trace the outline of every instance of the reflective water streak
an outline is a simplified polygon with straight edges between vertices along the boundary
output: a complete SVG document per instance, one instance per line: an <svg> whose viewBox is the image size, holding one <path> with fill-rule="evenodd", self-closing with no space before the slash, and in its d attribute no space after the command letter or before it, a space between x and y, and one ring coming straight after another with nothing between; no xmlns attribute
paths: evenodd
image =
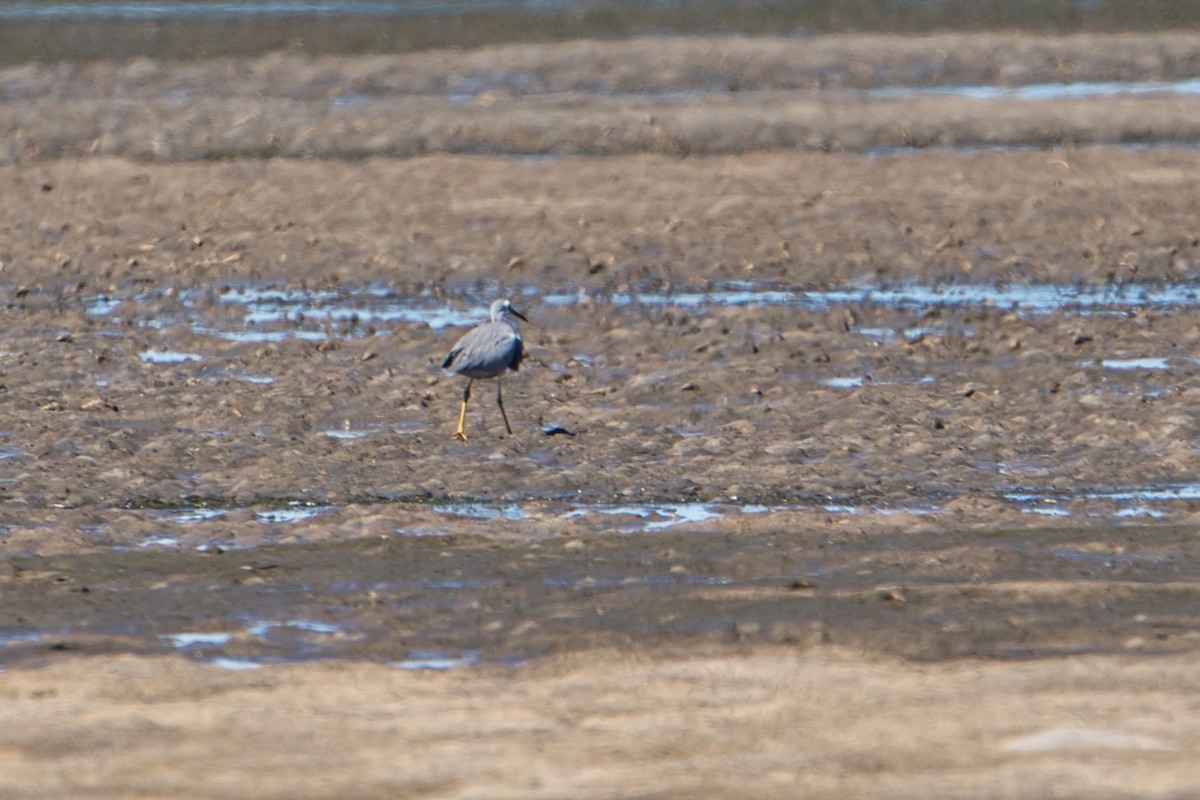
<svg viewBox="0 0 1200 800"><path fill-rule="evenodd" d="M1188 78L1174 81L1118 81L1096 82L1042 83L1015 86L963 85L933 86L886 86L868 90L863 93L873 98L890 99L906 99L924 96L949 96L980 100L1009 99L1031 101L1046 101L1159 94L1200 95L1200 78Z"/></svg>
<svg viewBox="0 0 1200 800"><path fill-rule="evenodd" d="M1152 519L1167 519L1168 513L1160 506L1171 502L1200 500L1200 483L1181 483L1166 485L1136 487L1063 489L1049 488L1042 490L1028 489L1003 493L1004 499L1018 505L1025 513L1064 518L1076 516L1087 517L1109 516L1120 518L1148 517Z"/></svg>
<svg viewBox="0 0 1200 800"><path fill-rule="evenodd" d="M724 281L702 289L689 288L652 291L611 291L579 288L570 290L517 287L508 292L527 306L558 308L582 305L683 309L697 314L718 307L793 307L815 311L847 306L872 306L898 310L944 308L998 308L1020 314L1072 313L1081 315L1119 313L1145 308L1192 308L1200 306L1200 287L1191 281L1092 285L1042 284L925 284L910 282L891 284L856 283L837 287L806 289L752 281ZM423 325L433 329L471 326L486 318L487 304L502 287L463 287L454 294L467 303L448 301L428 290L406 293L382 283L329 289L282 288L244 284L216 295L217 312L210 310L211 290L180 290L174 298L194 333L230 341L269 342L295 338L311 340L361 336L399 325ZM128 321L117 315L127 299L137 307L153 306L157 299L154 295L134 294L125 299L103 294L84 301L89 316L109 319L115 324L132 323L153 328L155 321L137 318ZM879 340L959 333L970 338L972 331L964 326L904 327L899 331L866 325L854 332ZM168 350L146 350L139 357L152 363L177 364L201 360L202 355ZM234 321L222 310L241 310L241 318ZM271 378L237 374L238 379L267 381Z"/></svg>
<svg viewBox="0 0 1200 800"><path fill-rule="evenodd" d="M0 21L37 21L127 20L134 21L177 20L210 20L226 18L273 17L398 16L448 14L514 8L512 0L455 0L443 2L371 2L367 0L264 0L260 2L215 1L209 2L103 2L86 3L54 2L44 3L22 2L0 5Z"/></svg>
<svg viewBox="0 0 1200 800"><path fill-rule="evenodd" d="M414 651L405 660L390 662L390 666L400 669L409 670L429 670L442 671L458 667L473 666L479 663L479 654L474 651L467 651L457 655L451 655L435 651Z"/></svg>

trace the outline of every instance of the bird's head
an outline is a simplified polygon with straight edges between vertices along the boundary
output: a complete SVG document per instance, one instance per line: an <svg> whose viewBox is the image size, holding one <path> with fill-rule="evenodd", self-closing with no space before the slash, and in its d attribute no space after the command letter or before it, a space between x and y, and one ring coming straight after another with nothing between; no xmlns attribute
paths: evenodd
<svg viewBox="0 0 1200 800"><path fill-rule="evenodd" d="M502 321L506 316L510 315L523 321L528 322L527 318L513 307L509 299L498 299L493 302L490 308L490 314L492 321Z"/></svg>

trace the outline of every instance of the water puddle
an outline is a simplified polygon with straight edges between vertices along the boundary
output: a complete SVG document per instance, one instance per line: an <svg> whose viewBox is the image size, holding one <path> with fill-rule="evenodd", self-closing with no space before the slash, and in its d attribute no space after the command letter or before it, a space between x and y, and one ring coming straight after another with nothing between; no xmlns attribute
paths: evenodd
<svg viewBox="0 0 1200 800"><path fill-rule="evenodd" d="M399 527L393 529L392 533L397 536L403 537L422 538L451 537L455 535L450 529L438 528L433 529L429 528Z"/></svg>
<svg viewBox="0 0 1200 800"><path fill-rule="evenodd" d="M206 632L180 632L157 635L158 640L175 650L217 667L236 670L255 669L266 663L302 659L322 655L328 643L321 640L347 632L341 626L308 619L281 620L258 620L247 621L241 629ZM232 656L224 649L235 643L265 646L270 649L261 656L239 657Z"/></svg>
<svg viewBox="0 0 1200 800"><path fill-rule="evenodd" d="M143 549L157 547L174 547L180 544L179 539L171 536L157 536L139 542L138 547Z"/></svg>
<svg viewBox="0 0 1200 800"><path fill-rule="evenodd" d="M673 424L667 424L663 426L667 431L683 438L696 438L710 435L709 431L702 429L696 429L686 428Z"/></svg>
<svg viewBox="0 0 1200 800"><path fill-rule="evenodd" d="M502 585L503 581L499 579L442 580L430 580L419 581L419 588L435 590L461 591L493 587Z"/></svg>
<svg viewBox="0 0 1200 800"><path fill-rule="evenodd" d="M340 629L337 625L310 620L301 619L280 622L265 620L253 621L246 628L247 633L256 638L263 639L267 638L276 630L290 631L300 631L326 635L338 633Z"/></svg>
<svg viewBox="0 0 1200 800"><path fill-rule="evenodd" d="M207 661L211 666L234 671L244 671L260 669L263 665L254 661L224 657L215 657Z"/></svg>
<svg viewBox="0 0 1200 800"><path fill-rule="evenodd" d="M1121 371L1134 370L1163 371L1171 369L1173 365L1193 365L1200 363L1200 359L1190 357L1169 356L1163 357L1104 358L1093 360L1084 359L1077 362L1080 366L1088 366L1097 365L1105 369Z"/></svg>
<svg viewBox="0 0 1200 800"><path fill-rule="evenodd" d="M330 438L345 440L354 440L364 438L371 435L374 432L367 430L355 430L332 429L321 431L321 434Z"/></svg>
<svg viewBox="0 0 1200 800"><path fill-rule="evenodd" d="M198 354L164 349L144 351L138 355L142 361L158 364L176 364L203 360L202 356Z"/></svg>
<svg viewBox="0 0 1200 800"><path fill-rule="evenodd" d="M0 631L0 647L17 644L27 644L39 641L45 637L46 633L35 631L18 631L4 633Z"/></svg>
<svg viewBox="0 0 1200 800"><path fill-rule="evenodd" d="M736 585L734 579L725 576L699 575L688 573L672 574L648 574L597 578L591 575L578 578L548 578L543 580L543 584L552 588L571 589L606 589L636 586L667 586L674 585L725 586Z"/></svg>
<svg viewBox="0 0 1200 800"><path fill-rule="evenodd" d="M1082 517L1086 518L1105 517L1120 519L1144 517L1153 520L1163 520L1169 517L1167 505L1171 503L1196 501L1200 500L1200 485L1194 482L1154 487L1096 488L1073 490L1023 490L1003 493L1004 499L1017 505L1025 513L1061 518Z"/></svg>
<svg viewBox="0 0 1200 800"><path fill-rule="evenodd" d="M561 516L565 519L574 519L591 514L598 514L611 517L632 517L637 521L617 526L619 531L626 532L644 531L649 532L662 530L679 524L691 522L701 522L722 517L724 514L711 505L697 503L687 503L675 505L646 504L641 505L593 506L577 508Z"/></svg>
<svg viewBox="0 0 1200 800"><path fill-rule="evenodd" d="M335 508L331 505L298 501L293 501L285 507L261 511L253 511L255 518L264 523L291 523L310 520Z"/></svg>
<svg viewBox="0 0 1200 800"><path fill-rule="evenodd" d="M236 380L257 385L270 385L275 383L275 376L240 372L232 372L228 375Z"/></svg>
<svg viewBox="0 0 1200 800"><path fill-rule="evenodd" d="M265 536L254 535L241 542L235 531L246 517L263 526L286 526L312 520L339 507L334 505L307 501L290 501L276 505L267 504L259 508L232 505L222 506L200 504L193 506L139 508L135 506L126 508L130 511L143 514L161 529L131 543L125 538L124 543L112 545L112 549L119 551L169 549L189 547L198 552L223 552L251 549L259 543L270 540L273 535L269 527ZM81 526L79 530L97 537L107 532L105 526Z"/></svg>
<svg viewBox="0 0 1200 800"><path fill-rule="evenodd" d="M405 660L390 662L390 666L405 670L427 670L442 671L460 667L468 667L477 665L480 661L478 653L474 651L466 651L456 655L451 655L437 651L414 651Z"/></svg>
<svg viewBox="0 0 1200 800"><path fill-rule="evenodd" d="M640 291L541 290L536 287L518 288L509 293L527 307L563 308L598 305L664 310L677 309L698 313L720 307L786 307L820 312L844 306L885 308L898 311L992 308L1033 315L1060 313L1091 315L1126 313L1138 309L1194 308L1200 305L1200 286L1192 282L1130 283L1097 286L1056 284L859 284L819 289L786 288L765 282L726 281L705 288ZM195 334L236 342L277 342L292 338L320 341L333 337L364 337L410 324L436 329L473 326L487 317L487 302L502 289L498 287L459 287L453 304L431 289L405 292L381 283L332 289L282 288L250 284L220 291L189 289L172 292L172 308L182 309L180 319ZM102 294L85 300L86 313L118 326L130 324L153 328L156 320L121 318L121 309L154 307L163 297L140 293L124 299ZM878 341L916 340L926 336L974 335L967 326L861 326L853 332ZM138 355L144 362L168 365L203 361L199 353L152 348ZM234 379L258 383L272 383L273 376L233 372Z"/></svg>
<svg viewBox="0 0 1200 800"><path fill-rule="evenodd" d="M518 521L528 519L532 516L518 503L496 504L477 502L467 502L465 503L450 503L434 504L432 507L434 511L447 516L489 521L494 520L501 520Z"/></svg>
<svg viewBox="0 0 1200 800"><path fill-rule="evenodd" d="M1076 759L1082 753L1120 752L1123 756L1133 752L1158 752L1173 753L1182 749L1176 744L1156 737L1116 730L1069 727L1060 727L1011 738L1003 742L999 748L1002 753L1041 756L1066 753Z"/></svg>
<svg viewBox="0 0 1200 800"><path fill-rule="evenodd" d="M594 503L547 501L530 501L526 503L505 503L477 502L433 504L433 510L454 517L484 521L541 521L578 522L600 531L614 531L625 534L655 533L682 525L717 521L740 515L758 515L776 512L818 512L832 514L861 515L940 514L940 507L934 504L914 503L885 506L857 502L851 498L814 497L808 500L768 505L728 502L636 503ZM447 535L446 531L433 532L404 530L405 535Z"/></svg>
<svg viewBox="0 0 1200 800"><path fill-rule="evenodd" d="M957 29L968 11L972 28L1032 31L1089 29L1120 32L1132 21L1137 29L1187 29L1194 15L1185 14L1188 3L1146 4L1093 0L1075 0L1069 3L1008 4L999 11L988 2L941 3L928 0L888 0L847 8L846 0L821 0L778 4L764 22L738 2L708 2L691 9L690 4L656 0L635 5L641 22L632 26L620 15L635 10L626 3L604 0L582 3L565 0L226 0L181 0L150 2L135 0L50 0L46 2L11 2L0 6L0 21L13 23L84 22L180 22L308 20L309 24L337 28L363 18L375 26L411 28L413 19L432 18L457 37L447 42L432 34L414 38L410 29L408 47L446 46L462 37L466 16L486 14L490 20L487 32L475 32L469 41L475 45L520 42L533 30L544 30L543 20L553 20L554 38L566 32L574 38L611 38L632 33L675 35L720 31L741 34L807 35L862 30L890 30L920 33ZM344 43L331 52L362 52L364 43L357 27L351 27ZM723 69L712 82L729 91Z"/></svg>
<svg viewBox="0 0 1200 800"><path fill-rule="evenodd" d="M174 648L182 650L201 649L224 646L233 638L234 632L221 632L199 633L187 632L185 633L162 634L159 638Z"/></svg>
<svg viewBox="0 0 1200 800"><path fill-rule="evenodd" d="M864 326L853 326L852 331L857 334L881 342L903 341L913 343L917 342L928 337L943 337L954 334L961 335L967 338L973 338L975 332L970 329L962 326L944 325L924 326L907 327L895 329L891 328Z"/></svg>
<svg viewBox="0 0 1200 800"><path fill-rule="evenodd" d="M869 502L853 497L816 496L769 504L731 502L635 503L588 503L553 501L448 503L431 506L435 511L453 517L483 521L554 521L583 523L590 529L628 534L652 534L682 525L711 523L737 516L816 512L831 515L890 517L905 515L933 517L944 513L945 503L953 499ZM1164 486L1109 488L1022 490L1000 492L999 497L1022 512L1060 518L1082 517L1093 518L1162 520L1170 518L1170 503L1200 501L1200 484L1187 483ZM435 532L403 530L404 535L449 535L445 530ZM1015 470L1023 474L1035 474L1037 470Z"/></svg>
<svg viewBox="0 0 1200 800"><path fill-rule="evenodd" d="M830 89L829 93L873 100L909 100L930 97L952 97L978 101L1011 100L1029 102L1043 102L1153 96L1200 96L1200 78L1184 78L1176 80L1128 81L1080 81L1002 86L983 84L894 84L865 89ZM706 85L631 92L614 92L611 87L599 85L588 88L592 93L606 97L617 97L645 106L656 104L689 104L729 95L728 85L721 80ZM480 93L503 83L507 90L521 94L538 93L534 76L509 72L503 75L492 75L442 95L451 104L468 104L477 102ZM378 101L383 95L345 94L333 99L330 105L334 108L352 108ZM738 94L743 97L757 95L764 96L764 102L793 90L786 86L757 89L742 88ZM809 94L810 89L803 87L798 90Z"/></svg>
<svg viewBox="0 0 1200 800"><path fill-rule="evenodd" d="M298 327L293 329L277 330L257 330L251 329L229 330L222 330L214 329L203 326L196 326L193 331L199 334L205 335L225 341L254 344L278 343L293 339L316 342L324 341L330 338L331 332L324 329L309 330Z"/></svg>
<svg viewBox="0 0 1200 800"><path fill-rule="evenodd" d="M452 5L440 3L410 5L373 2L369 0L266 0L262 2L240 2L236 0L209 2L85 2L16 3L0 6L0 20L19 21L123 20L129 21L182 20L206 20L235 18L312 16L320 18L335 16L406 16L419 9L427 12L439 6L448 12Z"/></svg>
<svg viewBox="0 0 1200 800"><path fill-rule="evenodd" d="M684 529L697 534L729 530L740 518L758 516L770 519L786 514L816 514L831 518L938 518L961 496L952 492L913 492L912 497L798 495L769 503L745 502L734 498L710 501L586 501L575 498L475 499L429 502L426 498L384 497L354 499L355 507L386 506L398 508L397 517L391 531L395 537L427 538L484 535L515 535L525 538L619 534L637 536ZM254 506L223 506L210 498L195 507L151 508L142 511L155 526L140 538L119 538L103 525L80 527L96 545L118 551L190 549L204 554L251 550L295 536L293 525L306 523L346 507L334 504L299 500ZM1191 515L1200 499L1200 482L1163 485L1067 488L1057 487L996 488L980 496L970 491L960 497L1000 502L1014 512L1067 520L1161 522ZM1043 468L986 462L977 463L976 469L1025 481L1047 473ZM455 591L484 588L487 584L455 578L423 581L418 588ZM247 521L264 526L258 532L238 531Z"/></svg>
<svg viewBox="0 0 1200 800"><path fill-rule="evenodd" d="M366 438L373 435L383 429L383 425L364 425L360 427L354 427L347 421L339 428L323 430L319 432L326 437L340 440L351 441Z"/></svg>
<svg viewBox="0 0 1200 800"><path fill-rule="evenodd" d="M676 290L661 292L600 292L590 293L583 291L546 293L536 298L540 304L553 307L568 307L580 305L601 305L683 309L697 310L709 307L778 306L803 305L809 293L776 289L750 282L731 282L718 284L707 290Z"/></svg>
<svg viewBox="0 0 1200 800"><path fill-rule="evenodd" d="M219 518L228 513L224 509L200 507L196 508L168 509L152 511L154 516L168 522L176 524L189 524Z"/></svg>
<svg viewBox="0 0 1200 800"><path fill-rule="evenodd" d="M337 324L357 326L403 323L423 324L433 329L474 323L487 316L486 310L472 312L472 319L464 319L464 312L431 304L432 297L427 292L413 296L400 293L385 285L373 285L356 291L342 288L334 290L317 290L266 288L246 286L220 294L217 303L228 306L235 305L243 308L245 325L262 328L283 323L297 324L302 323ZM185 303L192 298L183 298Z"/></svg>
<svg viewBox="0 0 1200 800"><path fill-rule="evenodd" d="M495 501L480 499L434 502L401 498L365 498L354 501L358 505L384 504L411 507L414 521L392 528L393 535L400 537L450 537L463 534L463 524L491 525L493 534L518 532L523 536L557 535L566 532L576 535L615 532L628 535L653 534L688 525L708 526L739 516L797 513L855 516L936 515L943 511L939 504L922 501L881 504L853 498L817 495L769 505L728 501L712 502L593 502L557 499L533 499L518 501ZM195 507L151 508L143 511L160 529L133 542L110 543L112 536L102 525L90 532L97 541L117 551L189 548L199 553L218 553L250 550L289 534L288 526L310 521L343 507L337 505L307 501L294 501L261 507L200 505ZM239 535L235 532L246 518L265 526L280 526L278 531L266 527L261 534ZM458 580L422 582L421 588L459 590L471 587Z"/></svg>
<svg viewBox="0 0 1200 800"><path fill-rule="evenodd" d="M902 284L891 286L861 285L802 293L803 299L798 295L796 303L815 310L844 305L871 305L899 309L920 309L932 307L967 308L995 308L1034 314L1069 312L1080 314L1127 311L1132 309L1194 307L1200 304L1200 286L1189 281L1151 284L1111 284L1100 286L1053 284L1014 284L992 285L952 284Z"/></svg>
<svg viewBox="0 0 1200 800"><path fill-rule="evenodd" d="M1189 78L1173 81L1132 81L1086 82L1030 84L1012 87L980 85L919 86L888 86L867 90L863 94L875 99L909 99L933 96L960 97L975 100L990 100L1005 99L1029 101L1052 101L1156 95L1200 95L1200 78Z"/></svg>
<svg viewBox="0 0 1200 800"><path fill-rule="evenodd" d="M846 390L860 388L867 386L887 386L901 383L922 385L935 383L938 379L934 375L922 375L909 378L904 378L884 380L876 380L869 375L834 377L819 381L830 388Z"/></svg>
<svg viewBox="0 0 1200 800"><path fill-rule="evenodd" d="M386 424L380 423L356 423L345 419L339 427L320 430L320 434L329 438L346 441L353 441L367 438L383 433L406 435L411 435L421 432L423 426L420 421L403 421Z"/></svg>

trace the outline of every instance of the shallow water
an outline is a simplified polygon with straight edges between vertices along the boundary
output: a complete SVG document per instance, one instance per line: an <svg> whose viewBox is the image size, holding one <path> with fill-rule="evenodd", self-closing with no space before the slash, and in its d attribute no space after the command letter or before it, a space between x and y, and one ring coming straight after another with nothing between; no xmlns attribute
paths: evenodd
<svg viewBox="0 0 1200 800"><path fill-rule="evenodd" d="M1200 94L1200 78L1189 77L1175 80L1067 81L1053 83L1035 83L1011 86L987 84L890 84L867 89L840 89L835 91L856 98L876 100L908 100L926 97L951 97L982 101L1005 100L1044 102L1156 96L1192 97ZM711 84L683 89L644 90L618 93L602 85L587 87L589 93L605 97L621 97L633 104L691 104L715 97L729 96L728 82L714 80ZM517 76L490 76L488 81L477 81L477 86L456 86L439 95L454 104L466 105L477 102L480 93L497 84L534 84ZM389 99L386 94L344 93L330 99L329 106L334 109L362 109ZM762 104L769 104L781 89L771 88L762 90L739 89L740 98L753 98L757 92L763 95ZM513 156L520 160L534 162L555 160L556 156L545 154ZM523 89L520 94L533 93L533 89Z"/></svg>
<svg viewBox="0 0 1200 800"><path fill-rule="evenodd" d="M1081 520L1118 519L1143 517L1156 520L1168 520L1174 508L1190 515L1191 503L1200 499L1200 484L1182 483L1167 485L1114 487L1086 487L1059 489L1052 487L1005 492L1004 499L1019 506L1026 513L1061 518L1077 518Z"/></svg>
<svg viewBox="0 0 1200 800"><path fill-rule="evenodd" d="M1192 309L1200 307L1200 287L1189 281L1092 285L1038 284L859 284L827 288L784 288L769 282L733 281L701 289L684 288L661 291L540 290L534 287L511 287L510 294L521 304L533 307L605 306L654 309L682 309L697 313L720 307L792 307L810 311L869 306L901 311L935 308L959 309L994 308L1022 315L1069 314L1081 316L1118 314L1143 309ZM453 303L427 289L406 293L385 285L345 286L331 291L248 284L218 294L218 310L210 308L208 291L185 290L178 293L179 311L171 319L126 317L121 310L153 301L148 295L97 295L84 300L87 315L115 324L114 335L127 323L154 330L170 323L185 323L197 335L244 342L269 342L292 338L317 341L339 337L361 337L407 325L424 325L434 330L475 325L487 316L487 304L502 287L455 287ZM867 325L852 329L861 335L881 340L956 333L972 336L970 327L942 325L886 329ZM203 359L203 354L168 350L146 350L140 357L149 362L172 364ZM231 327L229 311L240 311L240 323ZM241 380L270 381L268 376L239 376Z"/></svg>
<svg viewBox="0 0 1200 800"><path fill-rule="evenodd" d="M338 640L351 632L351 627L308 619L271 620L251 619L231 630L207 632L186 632L159 634L158 639L173 649L195 659L206 661L216 667L233 670L255 669L264 664L300 660L333 655ZM234 657L225 654L232 642L255 646L260 649L254 655Z"/></svg>
<svg viewBox="0 0 1200 800"><path fill-rule="evenodd" d="M390 537L269 547L255 553L214 556L179 550L11 560L16 578L6 583L6 603L22 609L22 619L0 631L0 665L56 651L86 648L171 652L227 670L253 669L266 664L329 658L370 659L401 669L443 670L485 664L521 664L542 654L660 635L679 645L693 637L752 638L775 630L789 642L810 626L835 640L916 656L1033 654L1027 637L1038 634L1037 655L1059 654L1085 640L1093 647L1125 648L1149 615L1192 620L1182 609L1195 598L1195 538L1187 527L1132 524L1115 537L1103 528L1074 526L1037 531L953 530L930 536L858 533L846 536L808 530L804 524L713 529L728 504L625 504L609 505L598 515L654 523L681 520L645 535L557 537L538 541L472 541L460 525L456 547L436 540ZM1012 614L1036 609L1040 625L1013 630ZM1089 616L1096 598L1111 596L1103 629ZM1145 495L1140 489L1079 490L1106 498ZM1190 484L1150 495L1193 498L1200 490ZM1012 582L1042 587L1030 597L1012 598ZM771 513L775 506L746 507L740 513ZM521 504L531 519L543 513L536 504ZM929 624L970 620L968 637L958 625ZM1021 502L1051 495L1030 491Z"/></svg>
<svg viewBox="0 0 1200 800"><path fill-rule="evenodd" d="M1080 0L1062 3L974 0L816 0L802 3L747 4L726 0L691 3L620 0L443 0L309 0L141 2L98 0L94 2L33 2L0 4L0 62L148 57L186 58L256 54L279 50L325 53L403 52L436 47L467 47L515 42L550 41L652 34L769 33L798 35L855 31L920 32L948 30L1024 30L1061 33L1077 31L1172 30L1200 26L1200 7L1188 0Z"/></svg>
<svg viewBox="0 0 1200 800"><path fill-rule="evenodd" d="M430 503L422 499L361 498L354 503L358 511L376 506L408 506L419 521L393 528L391 535L403 538L432 538L478 534L483 536L505 533L534 541L548 537L619 534L628 536L657 535L671 530L697 533L726 528L740 518L778 519L791 515L819 514L824 518L882 518L906 515L933 521L942 518L960 494L945 490L932 497L922 490L909 499L873 500L855 496L804 495L765 503L731 499L711 502L633 501L614 502L549 499L505 500L473 499ZM136 542L136 549L211 552L245 551L291 539L296 528L330 514L348 511L346 506L296 503L266 508L231 505L223 509L197 508L156 509L140 512L159 522L159 531ZM960 497L995 500L1012 512L1111 524L1138 517L1166 521L1190 518L1195 502L1200 500L1200 484L1182 483L1111 487L1026 484L1017 488L998 488L990 493L971 490ZM229 513L242 512L263 527L257 532L244 531L239 541L228 541ZM92 526L91 539L99 543L112 537L104 526ZM458 580L436 586L463 588ZM110 545L113 549L127 551L129 544ZM1005 467L998 474L1015 472Z"/></svg>
<svg viewBox="0 0 1200 800"><path fill-rule="evenodd" d="M467 651L454 656L438 651L413 651L408 658L399 661L391 662L390 665L399 669L410 670L429 670L442 671L458 667L478 665L479 661L479 654L473 651Z"/></svg>
<svg viewBox="0 0 1200 800"><path fill-rule="evenodd" d="M1200 79L1189 78L1173 81L1124 81L1047 83L1016 86L963 85L939 86L888 86L867 90L863 93L871 97L883 99L907 99L923 96L948 96L979 100L1011 99L1043 102L1053 101L1162 94L1169 95L1200 95Z"/></svg>
<svg viewBox="0 0 1200 800"><path fill-rule="evenodd" d="M161 350L147 350L139 354L141 360L152 363L163 364L177 364L192 361L199 361L203 360L203 356L199 354L163 349Z"/></svg>
<svg viewBox="0 0 1200 800"><path fill-rule="evenodd" d="M254 512L256 517L264 523L290 523L310 520L333 509L333 506L321 504L296 501L289 503L286 507Z"/></svg>

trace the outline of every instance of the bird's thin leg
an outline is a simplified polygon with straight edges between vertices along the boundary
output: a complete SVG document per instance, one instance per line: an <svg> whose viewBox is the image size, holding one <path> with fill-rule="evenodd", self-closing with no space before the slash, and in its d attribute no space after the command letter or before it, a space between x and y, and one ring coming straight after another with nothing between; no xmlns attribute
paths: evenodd
<svg viewBox="0 0 1200 800"><path fill-rule="evenodd" d="M508 434L512 435L513 433L506 414L503 404L501 390L501 381L499 377L497 379L497 403L501 412Z"/></svg>
<svg viewBox="0 0 1200 800"><path fill-rule="evenodd" d="M467 408L471 395L471 390L473 379L469 379L464 392L460 412L457 429L452 438L461 441L466 441L466 436L464 430L465 419Z"/></svg>

